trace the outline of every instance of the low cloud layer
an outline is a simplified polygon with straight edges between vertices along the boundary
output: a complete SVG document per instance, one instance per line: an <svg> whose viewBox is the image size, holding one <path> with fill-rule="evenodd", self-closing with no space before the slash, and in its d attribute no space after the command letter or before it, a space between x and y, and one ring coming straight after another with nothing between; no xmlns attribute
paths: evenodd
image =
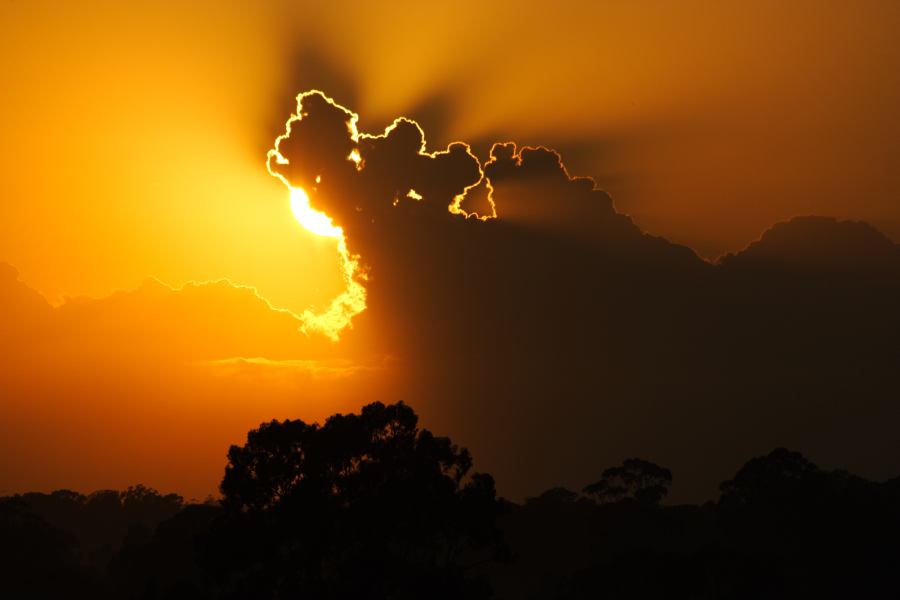
<svg viewBox="0 0 900 600"><path fill-rule="evenodd" d="M101 298L75 298L55 308L18 278L15 268L0 262L0 478L0 493L65 487L83 490L125 486L138 482L200 498L215 492L228 445L241 440L249 428L274 417L287 418L302 413L312 420L356 408L359 389L383 389L390 365L384 357L355 354L322 338L308 337L299 332L300 319L289 312L272 308L254 289L223 281L186 284L177 290L150 278L137 289L118 291Z"/></svg>

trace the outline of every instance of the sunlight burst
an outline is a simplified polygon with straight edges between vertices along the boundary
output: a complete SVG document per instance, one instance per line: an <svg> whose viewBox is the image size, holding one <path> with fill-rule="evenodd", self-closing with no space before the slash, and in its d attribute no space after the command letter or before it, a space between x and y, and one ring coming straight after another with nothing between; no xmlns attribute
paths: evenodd
<svg viewBox="0 0 900 600"><path fill-rule="evenodd" d="M332 218L323 213L312 208L308 194L300 187L290 187L290 206L296 219L303 228L316 235L337 240L337 247L342 273L346 288L339 296L334 299L325 311L319 313L309 310L303 311L301 329L306 333L317 331L336 341L343 329L350 326L352 318L366 308L366 293L361 281L365 280L365 275L360 269L358 256L352 255L348 251L343 229L333 223ZM321 180L317 176L317 184Z"/></svg>
<svg viewBox="0 0 900 600"><path fill-rule="evenodd" d="M333 224L332 219L323 213L315 210L311 208L309 198L307 194L302 188L292 187L290 191L290 203L293 214L299 223L307 230L314 234L325 237L339 239L343 237L343 232L341 228Z"/></svg>

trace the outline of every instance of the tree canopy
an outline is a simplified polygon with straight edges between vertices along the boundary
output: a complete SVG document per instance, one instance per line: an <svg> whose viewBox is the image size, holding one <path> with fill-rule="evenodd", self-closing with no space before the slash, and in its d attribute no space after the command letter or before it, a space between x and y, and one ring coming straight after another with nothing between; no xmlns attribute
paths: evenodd
<svg viewBox="0 0 900 600"><path fill-rule="evenodd" d="M637 458L630 458L625 460L621 466L607 468L602 474L599 480L586 486L583 491L597 499L601 503L614 503L626 500L632 500L647 506L657 506L667 494L672 482L672 474L670 470L648 461Z"/></svg>
<svg viewBox="0 0 900 600"><path fill-rule="evenodd" d="M310 596L346 597L362 593L371 598L462 597L483 595L484 587L467 573L469 567L489 558L501 548L493 523L503 507L496 497L493 479L487 474L470 474L472 459L469 452L419 426L416 413L402 402L390 405L375 403L364 407L360 414L334 415L321 426L297 420L271 421L249 432L245 445L231 447L221 489L225 514L214 533L209 555L237 596L250 585L256 590L269 588L272 596L302 592Z"/></svg>

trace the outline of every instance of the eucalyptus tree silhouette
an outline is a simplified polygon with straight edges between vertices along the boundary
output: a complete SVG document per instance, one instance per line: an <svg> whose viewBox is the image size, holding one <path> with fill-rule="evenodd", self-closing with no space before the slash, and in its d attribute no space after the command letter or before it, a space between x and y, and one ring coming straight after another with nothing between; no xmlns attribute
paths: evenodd
<svg viewBox="0 0 900 600"><path fill-rule="evenodd" d="M672 474L670 470L639 458L630 458L623 461L621 466L608 468L602 474L598 481L588 485L582 490L586 493L593 496L601 503L613 503L625 500L632 500L646 506L657 506L667 494L672 482Z"/></svg>
<svg viewBox="0 0 900 600"><path fill-rule="evenodd" d="M0 498L0 580L2 584L0 595L10 598L44 598L67 597L101 598L102 587L98 580L82 562L76 536L52 525L29 510L20 497Z"/></svg>
<svg viewBox="0 0 900 600"><path fill-rule="evenodd" d="M225 512L206 541L205 558L224 597L384 598L477 598L489 596L488 585L471 573L496 556L503 545L493 523L505 506L496 498L493 479L487 474L469 474L473 462L468 452L418 426L418 418L411 408L401 402L389 406L378 402L362 408L361 414L335 415L320 426L297 420L271 421L249 432L245 446L231 446L221 490Z"/></svg>

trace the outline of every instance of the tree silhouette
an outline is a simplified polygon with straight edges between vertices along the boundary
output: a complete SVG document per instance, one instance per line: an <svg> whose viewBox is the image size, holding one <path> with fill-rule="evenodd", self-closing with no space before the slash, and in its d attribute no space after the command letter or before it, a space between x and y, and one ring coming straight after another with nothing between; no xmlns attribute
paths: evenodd
<svg viewBox="0 0 900 600"><path fill-rule="evenodd" d="M487 474L468 474L473 463L468 451L417 426L418 418L411 408L401 402L391 405L376 403L364 407L360 414L334 415L321 426L296 420L273 421L249 432L246 445L231 447L221 488L226 514L214 528L207 545L207 563L219 572L220 584L234 597L252 590L255 598L294 595L307 597L430 598L486 597L488 589L468 572L491 558L501 546L493 522L504 506L496 499L493 479Z"/></svg>
<svg viewBox="0 0 900 600"><path fill-rule="evenodd" d="M109 565L107 573L120 598L164 598L168 600L205 598L211 596L208 580L197 561L196 541L208 533L211 524L221 513L221 508L213 504L191 504L169 519L160 523L150 538L142 542L132 543L127 540Z"/></svg>
<svg viewBox="0 0 900 600"><path fill-rule="evenodd" d="M374 599L616 599L900 598L900 477L879 483L843 471L821 469L799 453L781 448L748 461L722 486L720 499L699 505L658 506L673 479L669 470L640 459L628 459L583 490L599 502L562 487L552 488L518 506L497 499L492 477L472 472L469 452L419 427L414 411L402 403L386 406L376 402L356 414L332 416L322 426L294 420L268 422L249 432L246 444L230 448L220 501L185 505L179 495L164 495L144 486L82 494L68 490L0 497L0 579L3 598L56 598L209 600L299 598L315 600Z"/></svg>
<svg viewBox="0 0 900 600"><path fill-rule="evenodd" d="M49 494L32 492L15 497L23 509L37 516L51 526L70 533L77 539L82 560L102 570L124 542L134 543L149 538L154 528L161 522L177 514L184 505L183 498L176 494L164 495L153 489L140 484L121 492L113 490L99 490L87 495L68 490L58 490Z"/></svg>
<svg viewBox="0 0 900 600"><path fill-rule="evenodd" d="M1 596L13 598L97 597L102 588L93 575L82 563L77 538L72 534L55 527L30 511L20 497L0 498L0 580L2 584Z"/></svg>
<svg viewBox="0 0 900 600"><path fill-rule="evenodd" d="M582 490L587 494L594 496L601 504L616 503L625 500L633 500L644 506L657 506L667 494L672 482L672 475L670 470L659 466L651 462L636 458L630 458L625 460L621 466L606 469L597 482L588 485Z"/></svg>
<svg viewBox="0 0 900 600"><path fill-rule="evenodd" d="M798 452L781 448L777 448L767 455L751 459L738 472L733 479L720 484L721 497L720 501L724 506L733 507L751 505L776 505L786 503L806 502L811 494L820 492L825 475L818 467Z"/></svg>

